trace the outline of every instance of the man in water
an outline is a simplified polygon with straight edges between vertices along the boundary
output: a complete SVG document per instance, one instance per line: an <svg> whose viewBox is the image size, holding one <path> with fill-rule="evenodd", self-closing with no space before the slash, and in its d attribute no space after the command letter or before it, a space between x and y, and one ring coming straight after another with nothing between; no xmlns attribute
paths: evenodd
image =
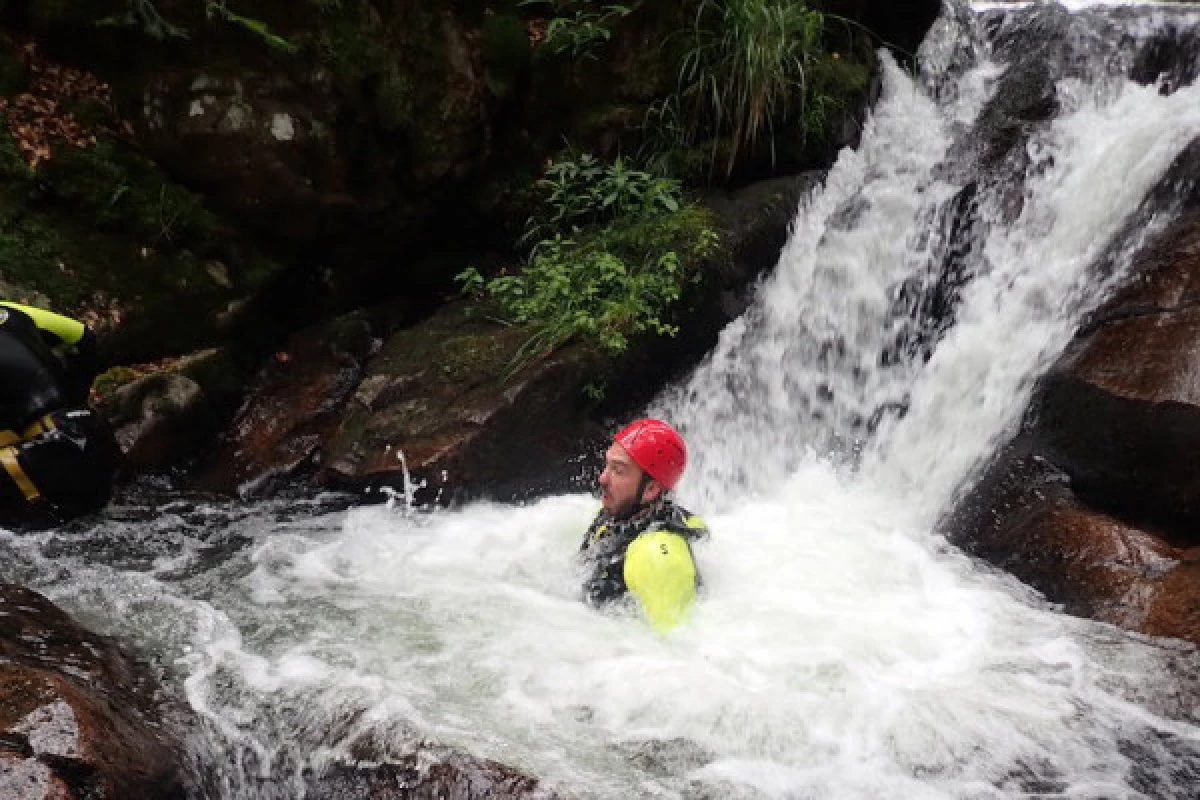
<svg viewBox="0 0 1200 800"><path fill-rule="evenodd" d="M660 632L670 629L684 618L695 596L697 576L690 544L708 535L703 521L681 508L668 498L686 467L686 447L682 438L670 425L658 420L641 418L618 432L605 455L605 466L599 478L602 508L585 535L579 555L586 571L583 587L585 600L596 607L633 597L652 626Z"/></svg>
<svg viewBox="0 0 1200 800"><path fill-rule="evenodd" d="M109 500L118 450L107 422L87 406L89 389L97 373L96 337L82 322L38 308L0 301L0 514L20 520L53 521L99 509Z"/></svg>

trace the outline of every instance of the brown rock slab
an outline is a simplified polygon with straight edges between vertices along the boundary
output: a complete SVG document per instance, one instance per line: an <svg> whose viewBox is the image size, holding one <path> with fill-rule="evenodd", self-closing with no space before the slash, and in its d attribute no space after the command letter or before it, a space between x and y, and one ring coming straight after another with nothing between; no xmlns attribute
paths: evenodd
<svg viewBox="0 0 1200 800"><path fill-rule="evenodd" d="M1094 618L1150 635L1176 637L1200 644L1200 553L1171 546L1156 532L1138 527L1086 506L1072 494L1067 476L1043 458L1026 450L1027 441L1007 451L942 526L954 541L1042 592L1050 601L1061 604L1067 613Z"/></svg>
<svg viewBox="0 0 1200 800"><path fill-rule="evenodd" d="M248 495L268 490L271 481L295 476L317 459L336 427L342 407L359 382L366 358L374 345L372 325L365 313L355 312L292 335L256 376L244 403L214 452L207 457L196 481L205 488Z"/></svg>
<svg viewBox="0 0 1200 800"><path fill-rule="evenodd" d="M1200 461L1194 455L1200 451L1200 212L1187 215L1161 238L1140 262L1140 277L1116 295L1091 321L1043 383L1037 405L1036 429L1046 455L1070 474L1075 491L1089 502L1118 515L1163 529L1177 544L1200 543Z"/></svg>
<svg viewBox="0 0 1200 800"><path fill-rule="evenodd" d="M114 429L116 439L129 464L136 469L158 469L178 460L181 454L190 454L211 431L213 426L211 410L204 392L195 381L178 372L159 372L142 377L118 389L104 404L104 412Z"/></svg>
<svg viewBox="0 0 1200 800"><path fill-rule="evenodd" d="M86 631L44 597L20 586L2 585L0 593L0 797L28 800L183 800L185 796L176 753L158 719L153 685L136 670L128 658L109 640Z"/></svg>
<svg viewBox="0 0 1200 800"><path fill-rule="evenodd" d="M1149 602L1141 629L1145 633L1158 636L1172 636L1200 644L1200 552L1195 547L1180 553L1182 561L1162 577L1156 592Z"/></svg>
<svg viewBox="0 0 1200 800"><path fill-rule="evenodd" d="M1164 589L1164 579L1180 567L1179 554L1150 533L1131 527L1101 513L1073 504L1056 504L1034 513L1023 530L1011 532L1025 556L1017 574L1031 584L1050 587L1069 612L1098 619L1145 633L1150 608ZM1182 632L1171 631L1169 635L1182 636Z"/></svg>
<svg viewBox="0 0 1200 800"><path fill-rule="evenodd" d="M1189 211L1139 255L1132 280L1091 316L1074 342L1042 381L1021 434L1008 446L940 526L952 540L1030 584L1071 613L1097 618L1151 635L1176 637L1200 644L1200 462L1200 292L1200 211Z"/></svg>
<svg viewBox="0 0 1200 800"><path fill-rule="evenodd" d="M531 333L528 329L498 324L476 309L458 305L446 307L427 320L392 336L368 366L366 374L347 406L317 478L323 484L341 488L364 489L386 486L403 490L408 470L412 484L426 484L419 495L428 499L450 486L474 494L518 492L529 482L541 480L565 454L573 451L589 426L582 390L597 360L582 348L566 347L533 360L513 373L514 358Z"/></svg>

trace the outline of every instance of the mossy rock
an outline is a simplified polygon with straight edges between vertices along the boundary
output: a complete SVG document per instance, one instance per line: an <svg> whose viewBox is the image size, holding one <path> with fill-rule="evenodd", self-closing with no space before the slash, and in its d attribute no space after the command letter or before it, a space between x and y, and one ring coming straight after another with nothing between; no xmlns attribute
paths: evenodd
<svg viewBox="0 0 1200 800"><path fill-rule="evenodd" d="M111 137L102 137L95 147L80 148L59 144L50 158L33 171L24 161L10 132L0 130L0 281L18 286L62 312L80 315L100 331L107 361L141 361L185 351L217 339L217 314L234 299L254 293L280 267L243 242L197 196L170 181L157 167Z"/></svg>
<svg viewBox="0 0 1200 800"><path fill-rule="evenodd" d="M360 488L403 485L406 468L418 482L425 480L430 496L442 488L474 494L509 487L515 491L528 480L545 478L545 466L578 443L580 427L587 425L587 402L581 390L603 357L593 349L572 345L538 357L513 374L513 359L532 332L528 328L502 325L493 318L492 310L476 305L453 303L426 320L391 337L370 364L327 449L317 481L327 485Z"/></svg>
<svg viewBox="0 0 1200 800"><path fill-rule="evenodd" d="M97 376L92 386L92 392L101 403L106 403L122 387L129 384L142 377L143 373L129 366L116 366L104 371Z"/></svg>

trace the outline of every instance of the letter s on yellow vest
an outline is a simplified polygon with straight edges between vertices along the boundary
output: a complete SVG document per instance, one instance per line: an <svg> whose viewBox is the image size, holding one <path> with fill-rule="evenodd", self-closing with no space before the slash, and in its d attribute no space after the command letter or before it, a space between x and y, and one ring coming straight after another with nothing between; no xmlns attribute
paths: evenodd
<svg viewBox="0 0 1200 800"><path fill-rule="evenodd" d="M646 617L653 628L660 633L667 631L683 620L695 596L696 572L689 545L684 536L665 530L651 530L637 537L627 548L624 567L624 577L627 588L637 598Z"/></svg>

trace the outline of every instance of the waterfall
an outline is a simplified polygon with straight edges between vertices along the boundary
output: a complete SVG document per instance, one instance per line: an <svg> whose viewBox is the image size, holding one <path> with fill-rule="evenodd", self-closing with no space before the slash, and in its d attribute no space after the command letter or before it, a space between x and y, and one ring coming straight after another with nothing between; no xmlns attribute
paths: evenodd
<svg viewBox="0 0 1200 800"><path fill-rule="evenodd" d="M433 739L522 769L571 796L587 798L879 798L1126 797L1191 798L1200 774L1200 657L1192 650L1057 613L1028 588L962 555L932 531L934 520L1020 417L1032 384L1065 344L1079 320L1119 280L1130 253L1172 215L1172 203L1148 200L1178 153L1200 134L1200 93L1191 64L1147 86L1133 80L1149 42L1200 25L1200 11L1183 5L1073 3L1068 7L1031 3L949 5L922 48L920 75L884 59L882 92L855 151L845 151L799 212L779 263L703 365L651 406L685 430L694 459L680 492L683 502L707 517L714 537L696 551L704 586L690 622L662 638L631 617L596 612L580 603L572 555L597 504L585 495L550 497L523 507L482 504L425 515L380 506L329 513L320 499L228 507L179 500L150 512L136 504L114 507L101 523L21 536L0 532L5 577L39 589L99 630L129 638L150 654L203 721L190 742L200 795L224 800L302 797L309 780L338 759L403 753L418 739Z"/></svg>
<svg viewBox="0 0 1200 800"><path fill-rule="evenodd" d="M1194 32L1200 10L1165 8L1124 20L1092 9L1069 15L1061 6L984 4L980 14L956 7L938 21L921 54L926 70L917 82L885 58L883 95L867 125L859 150L843 152L823 187L802 209L776 271L759 287L756 304L724 332L714 352L685 385L664 393L652 410L679 423L697 456L681 491L705 506L718 506L777 486L808 460L857 465L876 482L887 483L930 516L944 507L950 493L1024 408L1031 384L1066 343L1083 311L1096 305L1121 273L1119 265L1174 209L1144 207L1144 200L1180 152L1200 133L1200 88L1194 84L1166 94L1161 84L1139 85L1128 76L1147 41L1164 29ZM1010 95L1028 94L1059 107L1052 119L1030 122L1004 153L989 141L1011 132L996 129L997 86ZM1137 235L1122 235L1134 217ZM1102 276L1097 265L1116 261Z"/></svg>

